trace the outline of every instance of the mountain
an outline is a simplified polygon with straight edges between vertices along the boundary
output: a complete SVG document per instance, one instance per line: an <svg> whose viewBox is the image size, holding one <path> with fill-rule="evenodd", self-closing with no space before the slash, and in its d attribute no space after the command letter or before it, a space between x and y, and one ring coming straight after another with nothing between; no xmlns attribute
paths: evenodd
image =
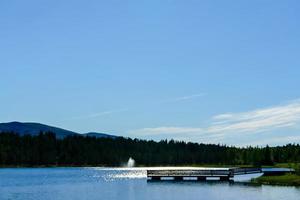
<svg viewBox="0 0 300 200"><path fill-rule="evenodd" d="M19 134L20 135L27 135L25 134L33 135L37 135L41 132L50 132L55 133L57 138L62 138L73 135L79 135L91 137L104 138L116 138L117 136L101 133L91 132L82 134L71 131L64 129L47 125L38 123L30 123L14 122L10 122L8 123L0 123L0 133L3 132L14 132Z"/></svg>
<svg viewBox="0 0 300 200"><path fill-rule="evenodd" d="M91 132L83 134L82 135L90 137L103 138L115 138L119 136L116 136L103 133Z"/></svg>

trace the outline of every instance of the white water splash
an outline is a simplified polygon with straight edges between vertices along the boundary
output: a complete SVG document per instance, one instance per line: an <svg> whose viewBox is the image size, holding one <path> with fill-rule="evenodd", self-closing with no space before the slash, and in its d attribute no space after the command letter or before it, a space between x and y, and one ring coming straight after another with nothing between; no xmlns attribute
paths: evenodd
<svg viewBox="0 0 300 200"><path fill-rule="evenodd" d="M134 167L135 165L135 160L134 159L130 157L127 163L127 167L130 168Z"/></svg>

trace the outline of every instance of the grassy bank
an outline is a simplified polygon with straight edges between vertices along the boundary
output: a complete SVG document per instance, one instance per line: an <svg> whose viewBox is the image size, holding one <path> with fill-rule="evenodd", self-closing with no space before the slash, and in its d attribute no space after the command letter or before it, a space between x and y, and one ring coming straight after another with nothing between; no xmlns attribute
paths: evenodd
<svg viewBox="0 0 300 200"><path fill-rule="evenodd" d="M259 184L272 185L291 186L300 186L300 164L298 163L278 163L273 166L267 166L270 167L289 168L291 168L295 170L295 174L287 173L289 174L274 176L262 176L258 178L254 179L251 180L252 183Z"/></svg>
<svg viewBox="0 0 300 200"><path fill-rule="evenodd" d="M300 186L300 176L295 174L285 174L287 175L275 176L262 176L258 178L252 180L251 182L257 184L273 185L290 186Z"/></svg>

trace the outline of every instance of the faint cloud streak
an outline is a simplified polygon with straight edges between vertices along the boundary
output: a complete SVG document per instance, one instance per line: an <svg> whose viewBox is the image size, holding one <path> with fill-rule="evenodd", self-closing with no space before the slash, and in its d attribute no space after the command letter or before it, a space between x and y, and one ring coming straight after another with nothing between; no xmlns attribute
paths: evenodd
<svg viewBox="0 0 300 200"><path fill-rule="evenodd" d="M199 93L201 94L196 94L184 96L174 98L163 101L166 103L167 102L178 102L190 100L197 98L202 97L206 95L205 93Z"/></svg>
<svg viewBox="0 0 300 200"><path fill-rule="evenodd" d="M121 109L117 110L109 110L101 112L95 113L90 114L81 116L73 117L66 120L72 120L87 119L95 118L103 116L111 115L112 114L124 112L128 111L128 109Z"/></svg>
<svg viewBox="0 0 300 200"><path fill-rule="evenodd" d="M155 128L146 128L130 131L129 132L130 134L138 136L138 135L143 136L162 135L169 136L167 135L183 134L198 133L202 131L204 129L199 128L185 127L157 127Z"/></svg>

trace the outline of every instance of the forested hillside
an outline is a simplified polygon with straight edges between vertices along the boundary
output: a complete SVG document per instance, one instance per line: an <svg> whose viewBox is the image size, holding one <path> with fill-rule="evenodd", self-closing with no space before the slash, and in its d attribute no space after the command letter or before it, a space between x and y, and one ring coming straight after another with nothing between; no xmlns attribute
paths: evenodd
<svg viewBox="0 0 300 200"><path fill-rule="evenodd" d="M41 133L37 136L27 135L21 136L15 133L8 132L0 134L0 166L40 166L44 165L67 166L120 166L128 161L129 157L135 158L137 165L143 166L182 165L212 164L233 165L247 164L252 165L270 165L274 163L291 162L300 162L300 145L292 144L280 147L266 147L262 148L256 147L238 148L212 144L207 144L189 143L170 140L171 141L164 140L159 142L125 138L121 137L111 138L84 137L76 135L66 137L62 139L57 139L54 133Z"/></svg>

